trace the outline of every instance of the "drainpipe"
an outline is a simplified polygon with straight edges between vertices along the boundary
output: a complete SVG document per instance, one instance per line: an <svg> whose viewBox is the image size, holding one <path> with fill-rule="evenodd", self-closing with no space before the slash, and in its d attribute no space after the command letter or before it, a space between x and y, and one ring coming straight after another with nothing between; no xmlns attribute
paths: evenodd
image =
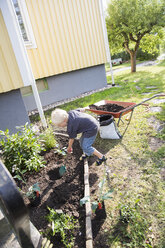
<svg viewBox="0 0 165 248"><path fill-rule="evenodd" d="M107 32L105 18L103 6L103 2L102 1L104 0L99 0L99 4L100 8L101 19L103 31L104 38L106 50L107 61L109 62L111 75L112 81L112 86L116 86L115 85L113 74L112 66L111 57L109 45Z"/></svg>
<svg viewBox="0 0 165 248"><path fill-rule="evenodd" d="M35 78L32 83L32 89L34 96L35 100L38 110L41 120L42 123L44 128L47 128L47 125L43 110L41 102L38 91L35 80Z"/></svg>
<svg viewBox="0 0 165 248"><path fill-rule="evenodd" d="M0 0L0 8L2 11L3 16L10 39L16 59L24 85L25 86L31 85L32 87L33 92L35 100L38 110L43 126L44 127L46 128L47 126L46 120L44 114L41 102L38 91L37 89L35 80L31 67L28 57L24 42L19 25L14 8L13 4L11 0Z"/></svg>

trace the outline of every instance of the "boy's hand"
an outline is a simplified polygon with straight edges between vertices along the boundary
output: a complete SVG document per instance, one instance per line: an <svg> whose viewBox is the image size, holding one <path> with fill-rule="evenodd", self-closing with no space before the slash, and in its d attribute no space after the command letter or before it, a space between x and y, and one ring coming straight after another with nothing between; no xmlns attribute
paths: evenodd
<svg viewBox="0 0 165 248"><path fill-rule="evenodd" d="M73 151L72 147L68 147L67 150L68 153L72 153Z"/></svg>
<svg viewBox="0 0 165 248"><path fill-rule="evenodd" d="M81 112L84 112L89 109L86 107L83 108L82 108L77 109Z"/></svg>

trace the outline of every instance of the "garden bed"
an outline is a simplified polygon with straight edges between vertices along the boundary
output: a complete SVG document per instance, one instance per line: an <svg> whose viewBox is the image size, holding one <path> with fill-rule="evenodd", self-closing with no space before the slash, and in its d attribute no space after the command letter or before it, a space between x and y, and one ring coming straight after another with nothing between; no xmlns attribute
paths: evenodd
<svg viewBox="0 0 165 248"><path fill-rule="evenodd" d="M38 173L34 172L25 176L26 180L26 185L22 185L22 189L25 193L30 186L38 182L41 192L41 201L39 205L35 207L31 207L29 200L25 197L25 203L29 210L30 219L37 229L43 233L43 237L46 229L48 225L48 221L45 217L49 212L47 208L48 207L55 209L61 209L63 213L68 214L75 217L78 222L76 230L74 232L75 241L74 242L74 248L80 247L85 248L85 210L84 206L80 206L80 199L84 197L84 175L83 162L79 161L79 159L82 153L79 144L76 139L73 146L73 154L68 154L65 156L54 153L53 149L44 153L44 159L46 162L46 166L39 171ZM63 248L64 246L57 235L50 240L54 245L53 247ZM67 146L68 140L66 137L59 136L56 138L61 147ZM61 165L66 165L66 171L62 177L60 177L58 172Z"/></svg>
<svg viewBox="0 0 165 248"><path fill-rule="evenodd" d="M82 153L78 140L75 140L73 146L73 154L67 154L66 156L60 155L54 152L56 150L52 149L50 151L44 152L43 157L47 165L38 172L29 173L25 175L26 184L18 185L23 190L21 191L27 192L29 187L34 184L38 182L40 187L41 195L41 203L37 206L31 206L30 202L27 197L24 197L24 201L28 208L31 221L34 225L43 235L48 226L48 222L46 218L49 212L48 207L55 209L61 210L65 213L75 217L78 222L77 227L74 232L74 248L86 248L86 238L85 219L86 215L85 210L85 205L80 206L80 199L84 197L84 162L79 160ZM105 235L102 235L103 231L102 227L105 220L104 218L98 218L93 212L92 216L93 247L98 248L102 247L106 248L106 239ZM100 172L100 167L92 166L97 157L93 156L89 160L89 173L90 183L92 190L91 194L94 194L98 189L99 176ZM56 139L59 144L61 148L67 146L69 138L57 135ZM53 247L63 248L65 247L60 240L58 235L49 240L53 243ZM59 176L59 169L62 165L66 165L66 171L62 177Z"/></svg>

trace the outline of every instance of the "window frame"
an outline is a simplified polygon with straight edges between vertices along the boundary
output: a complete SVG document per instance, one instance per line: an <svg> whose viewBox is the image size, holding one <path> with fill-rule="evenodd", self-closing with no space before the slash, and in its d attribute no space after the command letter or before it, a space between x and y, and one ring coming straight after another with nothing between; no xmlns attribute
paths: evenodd
<svg viewBox="0 0 165 248"><path fill-rule="evenodd" d="M24 43L27 49L37 48L36 42L33 31L28 12L25 0L17 0L19 8L21 13L22 19L27 36L28 40L29 41L25 41L22 34L22 30L21 33L22 37L24 41ZM14 6L14 3L13 4ZM14 8L15 10L15 7ZM15 12L16 14L16 11ZM16 15L17 17L17 14ZM17 18L18 20L18 17Z"/></svg>

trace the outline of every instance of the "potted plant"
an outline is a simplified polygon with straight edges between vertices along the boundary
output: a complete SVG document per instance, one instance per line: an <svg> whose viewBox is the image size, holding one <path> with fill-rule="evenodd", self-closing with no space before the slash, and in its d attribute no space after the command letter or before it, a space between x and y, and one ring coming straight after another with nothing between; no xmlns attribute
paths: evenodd
<svg viewBox="0 0 165 248"><path fill-rule="evenodd" d="M38 183L33 184L35 185L30 186L27 192L26 191L26 196L27 196L30 202L31 206L37 206L39 205L41 200L40 197L40 188Z"/></svg>

